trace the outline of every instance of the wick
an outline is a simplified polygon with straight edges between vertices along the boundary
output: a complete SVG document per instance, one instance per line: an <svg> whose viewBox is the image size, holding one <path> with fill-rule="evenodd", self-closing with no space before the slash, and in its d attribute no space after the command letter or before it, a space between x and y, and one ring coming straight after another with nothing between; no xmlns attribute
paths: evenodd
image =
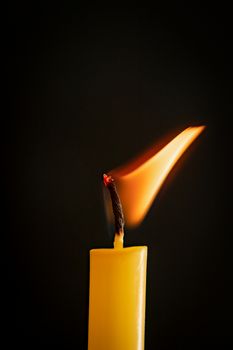
<svg viewBox="0 0 233 350"><path fill-rule="evenodd" d="M122 207L119 195L118 195L115 182L113 178L109 175L105 174L103 174L103 180L104 184L108 189L110 193L112 203L112 207L115 220L115 231L114 248L121 248L123 247L124 227L124 219Z"/></svg>

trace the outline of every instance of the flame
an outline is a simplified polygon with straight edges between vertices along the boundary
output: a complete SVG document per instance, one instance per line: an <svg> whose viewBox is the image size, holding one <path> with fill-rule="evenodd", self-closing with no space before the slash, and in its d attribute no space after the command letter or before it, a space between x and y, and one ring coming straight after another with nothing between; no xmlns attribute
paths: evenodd
<svg viewBox="0 0 233 350"><path fill-rule="evenodd" d="M143 220L165 180L174 166L186 150L191 144L200 134L204 130L205 126L199 126L197 127L189 127L179 134L157 153L153 152L154 148L150 150L150 156L145 161L145 155L137 159L133 164L127 165L116 170L111 171L110 173L116 181L118 192L121 199L122 205L127 226L133 227L139 224Z"/></svg>

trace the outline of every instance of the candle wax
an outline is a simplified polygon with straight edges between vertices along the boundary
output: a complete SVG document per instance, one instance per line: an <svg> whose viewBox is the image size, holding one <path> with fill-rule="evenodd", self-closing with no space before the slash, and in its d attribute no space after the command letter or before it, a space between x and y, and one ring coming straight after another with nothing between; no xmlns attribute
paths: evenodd
<svg viewBox="0 0 233 350"><path fill-rule="evenodd" d="M116 243L114 249L94 249L90 251L90 284L89 307L88 350L144 350L144 344L145 312L146 288L147 246L123 248L121 245Z"/></svg>

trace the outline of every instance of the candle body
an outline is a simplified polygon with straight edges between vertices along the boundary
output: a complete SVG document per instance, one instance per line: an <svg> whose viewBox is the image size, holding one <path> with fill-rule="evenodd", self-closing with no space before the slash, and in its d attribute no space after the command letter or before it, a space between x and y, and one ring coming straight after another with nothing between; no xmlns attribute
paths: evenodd
<svg viewBox="0 0 233 350"><path fill-rule="evenodd" d="M90 251L90 284L89 307L89 317L88 350L144 350L144 344L145 312L146 288L147 247L128 247L130 248L108 249L95 249Z"/></svg>

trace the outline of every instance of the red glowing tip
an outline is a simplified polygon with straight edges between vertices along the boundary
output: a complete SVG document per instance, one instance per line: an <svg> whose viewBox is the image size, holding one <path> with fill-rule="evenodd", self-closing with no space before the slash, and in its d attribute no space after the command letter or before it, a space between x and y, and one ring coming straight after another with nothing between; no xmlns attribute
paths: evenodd
<svg viewBox="0 0 233 350"><path fill-rule="evenodd" d="M112 183L114 181L112 177L110 175L104 174L103 175L103 181L105 186L108 187L108 185Z"/></svg>

